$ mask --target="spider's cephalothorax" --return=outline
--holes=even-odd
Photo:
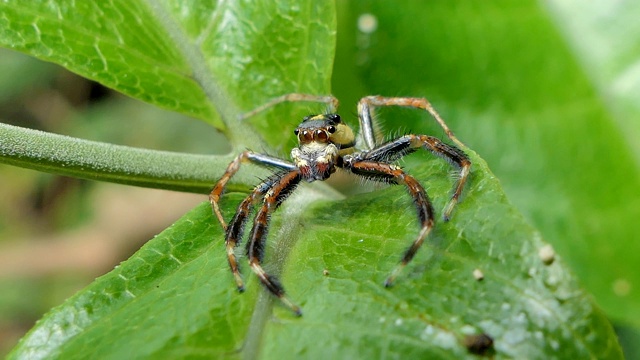
[[[267,289],[297,314],[301,315],[301,310],[285,296],[284,288],[274,276],[265,272],[261,266],[271,213],[281,205],[301,181],[327,180],[338,167],[371,180],[392,184],[401,184],[405,186],[413,200],[420,224],[420,233],[401,258],[400,264],[392,272],[385,282],[385,286],[391,286],[400,272],[412,259],[433,227],[435,220],[434,211],[426,192],[420,183],[393,162],[418,149],[423,148],[444,159],[459,169],[459,175],[451,197],[443,212],[443,220],[448,221],[465,185],[472,164],[465,153],[457,147],[447,144],[432,136],[409,134],[379,145],[374,135],[372,113],[376,106],[406,106],[425,110],[431,114],[452,141],[463,147],[426,99],[371,96],[361,99],[358,105],[358,113],[363,150],[358,152],[355,148],[355,137],[351,128],[342,122],[339,115],[335,114],[338,103],[334,97],[299,94],[288,94],[275,99],[245,115],[246,118],[283,101],[306,101],[326,103],[330,108],[330,113],[305,117],[294,132],[298,139],[299,146],[290,151],[293,163],[277,158],[248,151],[243,152],[233,160],[210,194],[210,201],[214,212],[225,230],[226,236],[225,243],[228,261],[239,291],[244,291],[244,283],[240,274],[234,249],[242,239],[246,224],[255,204],[262,203],[256,213],[247,243],[247,254],[250,267]],[[238,170],[241,164],[246,161],[277,168],[282,170],[261,183],[242,201],[228,227],[221,213],[218,202],[228,181]]]
[[[355,138],[351,129],[347,125],[342,123],[339,115],[335,114],[326,114],[305,117],[302,123],[295,129],[294,134],[298,137],[299,146],[291,150],[291,157],[295,166],[299,169],[302,175],[303,179],[310,182],[316,180],[325,180],[336,170],[336,166],[342,166],[338,162],[340,159],[341,150],[352,148],[354,145]]]

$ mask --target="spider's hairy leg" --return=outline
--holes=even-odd
[[[267,290],[277,297],[299,317],[302,313],[300,307],[291,302],[285,294],[285,290],[276,277],[265,272],[261,265],[264,256],[265,246],[268,230],[271,215],[290,194],[294,190],[301,180],[302,176],[300,170],[294,170],[273,179],[273,182],[263,198],[263,203],[256,215],[247,247],[248,260],[251,268],[258,277]]]
[[[266,155],[255,153],[251,151],[244,151],[237,156],[228,166],[222,177],[220,179],[216,184],[209,195],[209,199],[214,213],[217,217],[221,225],[226,232],[227,228],[227,225],[222,215],[219,205],[219,200],[227,183],[239,169],[242,163],[251,162],[260,165],[280,168],[288,170],[292,170],[296,168],[294,165],[284,160]]]
[[[445,143],[434,136],[409,134],[384,144],[372,150],[354,154],[353,161],[366,161],[387,162],[396,160],[423,147],[435,155],[443,159],[460,170],[456,183],[453,188],[452,194],[450,200],[445,207],[443,213],[443,221],[449,221],[453,210],[458,202],[467,180],[470,172],[471,162],[467,155],[461,150],[454,146]]]
[[[358,104],[358,112],[361,128],[364,134],[365,142],[369,149],[375,148],[375,142],[372,130],[373,129],[371,113],[375,107],[386,106],[394,106],[411,107],[427,111],[436,121],[442,128],[451,140],[460,147],[464,147],[463,143],[459,141],[427,99],[423,98],[407,97],[394,97],[368,96],[361,99]]]
[[[345,167],[354,173],[371,179],[386,182],[390,182],[405,185],[414,202],[421,228],[418,236],[411,245],[405,252],[399,264],[391,273],[384,283],[386,287],[392,286],[395,280],[402,270],[413,258],[432,229],[435,222],[434,217],[434,210],[426,192],[420,183],[413,177],[407,174],[400,168],[394,165],[382,162],[368,161],[356,161],[358,162],[347,163]]]
[[[333,95],[319,95],[295,93],[289,93],[291,94],[286,94],[273,99],[262,105],[240,116],[240,120],[244,120],[278,104],[285,102],[318,102],[327,104],[329,113],[333,113],[337,110],[339,102]]]
[[[443,221],[450,221],[452,211],[458,202],[465,185],[470,172],[471,162],[467,155],[459,149],[451,145],[449,145],[432,136],[424,135],[408,135],[411,139],[412,146],[423,146],[435,155],[444,159],[451,164],[459,168],[460,172],[452,194],[450,200],[445,207],[443,213]]]
[[[271,187],[271,182],[268,180],[257,186],[241,203],[240,203],[234,216],[226,230],[225,244],[228,262],[236,283],[239,292],[244,292],[244,283],[241,277],[236,256],[234,250],[242,239],[246,223],[253,207],[262,197],[267,190]]]

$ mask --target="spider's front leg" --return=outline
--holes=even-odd
[[[219,200],[224,190],[226,185],[231,178],[239,169],[242,163],[247,162],[252,162],[260,165],[280,168],[288,170],[293,170],[297,168],[294,165],[286,161],[277,158],[251,152],[252,151],[244,151],[235,158],[228,166],[224,174],[214,187],[209,196],[210,202],[214,213],[217,217],[226,234],[225,239],[226,252],[229,265],[237,285],[237,287],[240,292],[244,291],[244,283],[240,274],[234,250],[238,243],[241,241],[246,221],[253,207],[262,197],[272,184],[268,180],[257,186],[240,204],[231,222],[230,226],[227,225],[222,215],[219,205]]]
[[[225,187],[228,182],[239,169],[242,163],[249,162],[264,166],[280,168],[287,170],[292,170],[296,169],[295,165],[287,161],[278,158],[252,152],[253,151],[244,151],[237,156],[228,166],[222,177],[220,179],[216,184],[209,195],[209,199],[214,213],[217,217],[221,225],[226,232],[227,228],[227,225],[222,215],[219,205],[219,200],[224,191]]]
[[[434,224],[434,210],[426,192],[420,183],[413,177],[407,174],[399,167],[388,163],[369,160],[359,160],[357,154],[352,157],[345,157],[344,167],[355,174],[374,180],[383,182],[399,184],[404,184],[408,190],[416,208],[421,227],[418,237],[405,252],[399,264],[385,281],[385,286],[388,287],[392,286],[396,278],[402,270],[413,258],[430,232]]]
[[[258,277],[267,290],[277,297],[298,316],[302,314],[300,308],[289,300],[285,295],[285,290],[276,277],[265,272],[261,265],[264,256],[265,246],[271,215],[292,192],[302,179],[302,175],[299,170],[295,170],[274,178],[270,186],[263,199],[263,204],[256,214],[251,232],[250,239],[247,245],[247,253],[249,264],[252,270]]]
[[[244,283],[240,274],[239,268],[236,256],[234,251],[236,247],[242,239],[247,220],[254,206],[264,195],[272,185],[270,179],[257,186],[239,205],[234,216],[231,221],[229,227],[226,228],[225,241],[226,252],[229,265],[237,285],[238,292],[244,292]]]

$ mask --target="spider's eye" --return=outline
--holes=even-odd
[[[336,127],[332,125],[328,127],[327,126],[327,131],[332,134],[335,133],[336,129]]]
[[[327,117],[329,117],[329,119],[337,123],[340,123],[341,121],[340,115],[336,114],[331,114]]]
[[[326,132],[322,130],[316,130],[315,133],[315,138],[320,141],[323,142],[329,141],[328,140],[329,136],[328,136],[327,132]]]
[[[307,130],[303,130],[301,134],[300,140],[304,142],[302,143],[307,143],[313,140],[313,133]]]
[[[296,128],[294,131],[294,134],[297,136],[299,133],[299,129]]]

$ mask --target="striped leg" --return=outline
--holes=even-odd
[[[295,170],[275,178],[269,189],[264,196],[262,205],[256,214],[251,232],[250,239],[247,245],[247,252],[249,264],[252,270],[258,277],[267,290],[277,297],[298,316],[302,315],[300,307],[291,302],[285,294],[285,290],[276,277],[265,272],[261,265],[264,256],[265,246],[268,230],[271,215],[290,194],[296,187],[302,178],[299,170]]]
[[[436,121],[442,128],[450,139],[460,147],[464,147],[463,143],[459,141],[427,99],[423,98],[403,97],[394,97],[368,96],[361,99],[358,104],[358,113],[361,127],[367,148],[372,150],[377,145],[375,139],[373,121],[373,114],[375,107],[386,106],[394,106],[411,107],[427,111]]]
[[[386,162],[394,161],[423,147],[435,155],[445,160],[460,170],[458,179],[454,186],[450,200],[444,209],[443,214],[444,221],[449,221],[453,210],[458,201],[463,190],[470,172],[471,162],[465,153],[456,147],[445,143],[437,138],[426,135],[414,135],[410,134],[384,144],[372,150],[353,155],[353,162],[363,161]]]
[[[238,291],[243,293],[244,289],[244,283],[240,274],[239,268],[236,256],[234,251],[236,247],[242,239],[246,223],[251,211],[256,203],[261,200],[263,196],[272,185],[271,181],[267,180],[258,186],[240,203],[234,216],[226,230],[225,244],[228,262],[233,275],[236,282]]]
[[[209,199],[214,213],[217,217],[221,225],[226,232],[227,228],[227,225],[222,215],[219,205],[219,200],[224,191],[225,186],[231,178],[239,169],[242,163],[251,162],[260,165],[279,168],[287,170],[292,170],[296,169],[295,165],[286,161],[266,155],[255,153],[251,151],[244,151],[237,156],[228,166],[224,174],[216,184],[209,195]]]
[[[434,137],[425,135],[410,135],[412,146],[418,146],[422,145],[436,156],[439,156],[460,169],[459,176],[453,190],[450,200],[445,207],[443,213],[443,221],[450,221],[452,211],[458,202],[469,175],[471,166],[471,162],[467,155],[459,149],[453,146],[447,144]]]
[[[400,184],[404,184],[407,188],[412,198],[416,208],[421,227],[418,237],[405,252],[400,263],[392,272],[385,282],[386,287],[392,286],[396,278],[402,270],[413,258],[430,232],[434,224],[434,210],[426,192],[420,183],[413,177],[407,174],[397,166],[385,163],[370,161],[358,161],[360,162],[349,163],[345,167],[354,173],[375,180]]]

